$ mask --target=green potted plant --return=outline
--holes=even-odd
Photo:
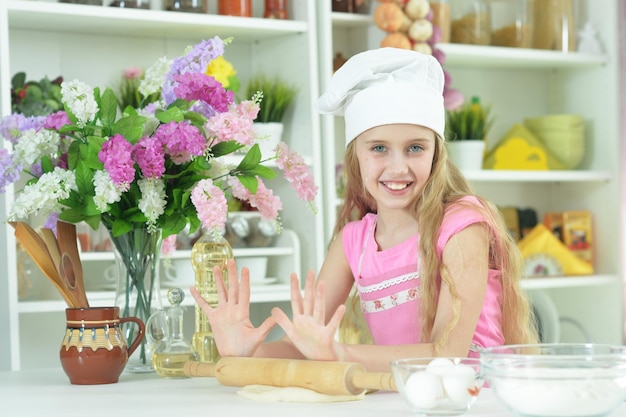
[[[297,92],[297,87],[277,76],[273,77],[269,77],[264,74],[258,74],[251,79],[247,85],[246,94],[254,94],[258,92],[262,92],[262,99],[260,103],[260,109],[254,124],[254,127],[257,134],[262,155],[265,157],[272,157],[276,152],[276,147],[281,140],[283,129],[283,119],[287,110],[293,102]]]
[[[486,106],[482,105],[478,97],[472,97],[471,101],[462,105],[458,109],[446,111],[446,146],[451,159],[460,169],[472,170],[481,169],[484,155],[487,135],[493,123],[490,106]]]

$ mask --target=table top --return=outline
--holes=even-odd
[[[342,416],[377,417],[386,416],[415,417],[397,392],[374,392],[357,401],[324,403],[266,402],[245,399],[236,394],[239,388],[222,386],[213,378],[163,379],[154,373],[146,374],[123,373],[118,383],[101,385],[72,385],[61,368],[51,369],[0,372],[0,410],[3,417],[27,417],[31,416],[62,417],[82,415],[87,417],[122,416],[160,417],[203,416],[305,417],[335,417]],[[489,389],[483,389],[472,409],[463,416],[472,417],[509,417],[513,416],[495,397]],[[625,404],[610,417],[626,416]]]

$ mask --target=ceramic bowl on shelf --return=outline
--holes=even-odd
[[[551,114],[543,116],[525,119],[524,123],[529,130],[541,140],[551,153],[563,163],[567,169],[573,169],[578,168],[585,154],[585,130],[584,119],[582,116],[571,114]]]
[[[509,345],[482,349],[480,357],[482,370],[486,380],[496,395],[516,416],[525,417],[570,416],[575,417],[601,417],[610,415],[626,398],[626,347],[587,343],[555,343],[551,344],[519,345]]]
[[[480,368],[480,360],[476,358],[453,358],[439,357],[437,358],[412,358],[396,360],[391,363],[391,370],[398,390],[405,402],[413,412],[423,415],[443,415],[448,416],[465,414],[475,402],[484,383]]]

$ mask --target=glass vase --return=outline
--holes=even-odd
[[[120,317],[137,317],[145,323],[154,311],[163,309],[160,293],[159,273],[160,253],[162,240],[160,230],[152,233],[145,229],[137,229],[116,237],[109,231],[114,249],[116,263],[118,271],[118,279],[115,302],[120,309]],[[154,371],[152,364],[152,349],[145,338],[129,359],[125,369],[132,373],[150,372]],[[123,333],[127,340],[134,340],[137,326],[122,326]]]

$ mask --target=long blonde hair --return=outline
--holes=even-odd
[[[490,268],[501,271],[502,299],[502,328],[506,344],[536,343],[538,339],[537,329],[529,303],[520,286],[523,265],[520,252],[509,232],[497,207],[487,200],[475,194],[467,181],[455,165],[449,161],[443,139],[437,136],[431,173],[419,199],[413,204],[412,211],[416,219],[428,219],[428,221],[419,221],[420,244],[418,249],[421,262],[421,298],[419,317],[422,323],[422,341],[426,341],[430,338],[435,318],[439,289],[438,276],[448,285],[455,307],[455,319],[450,322],[441,338],[434,343],[436,349],[446,343],[449,334],[459,319],[460,313],[458,306],[460,302],[453,282],[444,265],[440,262],[437,250],[437,239],[446,208],[451,204],[466,196],[475,196],[482,205],[472,204],[472,208],[481,212],[485,219],[484,226],[488,228],[492,237],[490,244]],[[366,213],[376,213],[377,209],[375,201],[365,188],[361,175],[354,140],[348,146],[345,153],[344,168],[346,183],[344,205],[340,208],[334,231],[334,237],[338,235],[346,224],[353,220],[362,218]]]

